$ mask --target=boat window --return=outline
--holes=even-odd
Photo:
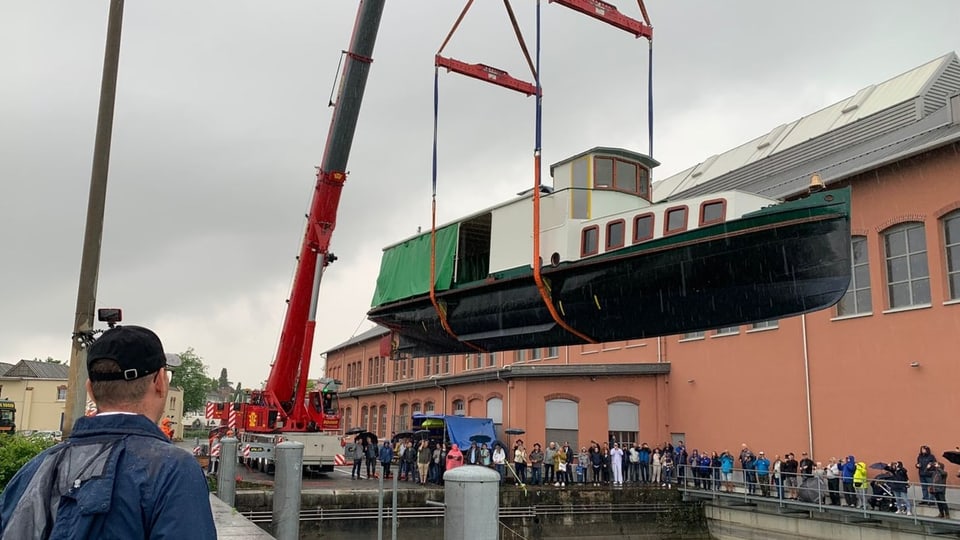
[[[617,160],[616,165],[616,172],[614,180],[616,189],[634,193],[638,193],[638,183],[637,172],[638,168],[635,163],[626,162]]]
[[[704,225],[723,222],[725,218],[726,201],[722,199],[718,200],[705,201],[701,205],[699,225]]]
[[[465,283],[485,279],[489,272],[490,244],[492,215],[487,213],[461,223],[459,229],[455,274],[457,283]]]
[[[599,231],[598,226],[590,226],[582,230],[581,253],[582,257],[596,254],[598,252],[599,238]]]
[[[637,243],[643,241],[651,239],[654,234],[654,214],[649,213],[634,217],[633,232],[633,243]]]
[[[620,219],[615,221],[608,223],[606,229],[606,233],[605,250],[617,249],[618,248],[623,247],[625,238],[625,223],[623,219]]]
[[[687,214],[688,208],[684,206],[669,208],[666,212],[664,234],[670,234],[685,231],[687,228]]]
[[[648,188],[647,183],[648,175],[646,170],[634,162],[604,157],[595,157],[594,162],[594,189],[609,189],[647,196]]]

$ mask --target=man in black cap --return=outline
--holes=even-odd
[[[99,408],[95,416],[78,418],[69,439],[43,452],[20,469],[0,496],[0,539],[17,538],[174,538],[213,539],[217,536],[211,513],[207,483],[197,462],[191,454],[174,446],[157,425],[164,412],[169,388],[169,369],[181,364],[178,356],[165,353],[158,337],[150,329],[134,326],[119,326],[106,331],[87,350],[88,391]]]

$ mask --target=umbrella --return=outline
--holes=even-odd
[[[869,469],[881,470],[885,469],[887,466],[887,464],[883,462],[876,462],[869,465]]]
[[[356,426],[350,428],[345,431],[345,434],[349,435],[362,433],[366,430],[362,427]]]
[[[443,427],[443,421],[439,419],[427,419],[422,422],[421,427],[424,428],[438,428]]]
[[[393,441],[395,441],[403,439],[412,439],[414,434],[412,433],[414,432],[407,431],[403,431],[405,432],[396,433],[392,438]]]
[[[426,439],[428,438],[430,434],[430,430],[426,429],[416,431],[412,433],[415,439]]]
[[[798,499],[803,502],[812,503],[818,502],[820,497],[827,492],[825,482],[819,477],[812,476],[805,478],[798,489]]]
[[[378,440],[377,435],[371,432],[367,431],[362,431],[356,435],[360,438],[365,441],[368,437],[373,444],[377,444]]]
[[[504,433],[508,435],[521,435],[525,434],[525,430],[520,428],[509,428],[505,430],[504,429]]]
[[[475,434],[468,439],[471,441],[480,444],[486,443],[490,442],[491,438],[487,435],[483,434]]]
[[[942,456],[951,463],[960,465],[960,449],[956,450],[945,451]]]

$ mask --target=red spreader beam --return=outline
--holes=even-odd
[[[512,77],[505,71],[482,64],[470,64],[437,54],[435,58],[435,65],[457,73],[493,84],[531,96],[536,94],[537,90],[535,85]]]
[[[643,37],[652,41],[653,28],[647,24],[620,13],[616,7],[601,0],[549,0],[550,2],[559,4],[604,22],[632,34],[637,38]]]

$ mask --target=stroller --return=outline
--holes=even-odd
[[[890,512],[896,512],[898,508],[895,496],[888,482],[893,479],[893,475],[888,473],[883,473],[874,478],[871,483],[871,495],[868,500],[869,505],[871,510]]]

